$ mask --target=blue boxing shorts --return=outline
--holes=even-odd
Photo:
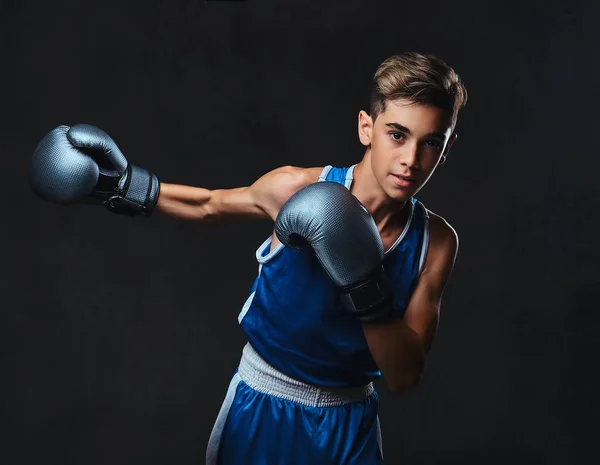
[[[207,451],[207,465],[289,465],[293,464],[330,465],[371,465],[383,463],[380,430],[378,418],[378,397],[372,383],[365,386],[349,388],[325,388],[307,384],[291,378],[275,369],[262,359],[248,343],[244,348],[240,364],[231,381],[228,391],[209,440]]]

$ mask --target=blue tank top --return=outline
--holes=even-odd
[[[344,311],[340,302],[338,290],[323,270],[310,249],[290,249],[279,243],[271,252],[271,236],[258,249],[256,253],[259,269],[248,298],[241,311],[238,320],[250,344],[264,360],[287,375],[304,382],[329,387],[347,387],[367,384],[382,375],[371,355],[359,321]],[[396,316],[402,316],[421,272],[428,245],[428,217],[426,208],[416,199],[411,199],[408,206],[411,210],[404,231],[386,253],[383,264],[394,290],[394,308]],[[327,165],[318,179],[342,183],[349,189],[352,183],[354,166],[347,168],[335,168]]]

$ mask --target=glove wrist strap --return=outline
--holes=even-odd
[[[350,313],[357,317],[361,322],[366,323],[384,320],[390,318],[393,312],[393,298],[390,285],[386,275],[382,268],[374,277],[348,289],[344,289],[340,297],[343,307]]]
[[[157,177],[144,168],[129,164],[124,175],[120,180],[116,189],[116,194],[112,196],[103,203],[111,212],[133,216],[141,215],[150,216],[154,207],[157,202],[160,189],[160,184]]]

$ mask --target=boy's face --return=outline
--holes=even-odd
[[[370,145],[371,157],[371,169],[377,181],[387,196],[392,200],[404,201],[415,195],[426,183],[440,162],[444,161],[451,146],[457,137],[452,131],[451,115],[445,110],[400,99],[387,103],[385,111],[378,115],[374,125],[370,116],[363,111],[359,115],[359,138],[366,147]]]

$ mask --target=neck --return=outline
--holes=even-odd
[[[351,189],[352,194],[356,196],[367,209],[375,221],[380,232],[385,229],[397,226],[400,222],[405,223],[408,200],[401,201],[390,199],[387,195],[381,188],[370,168],[370,150],[367,150],[363,159],[354,169],[354,178]]]

